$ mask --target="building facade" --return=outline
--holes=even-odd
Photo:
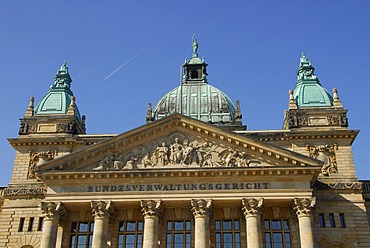
[[[243,123],[239,100],[234,104],[226,94],[208,83],[207,64],[198,57],[198,43],[194,37],[192,58],[184,63],[182,83],[161,98],[154,108],[149,104],[144,125],[118,135],[86,135],[85,117],[80,115],[71,87],[72,80],[65,62],[58,71],[52,86],[44,97],[35,105],[32,97],[20,124],[19,137],[7,139],[16,152],[11,182],[2,191],[0,219],[0,247],[42,248],[61,247],[80,247],[209,248],[257,248],[370,247],[369,210],[370,182],[358,180],[354,165],[351,146],[359,131],[348,129],[347,110],[343,108],[336,89],[330,94],[320,83],[309,60],[302,55],[297,73],[298,79],[295,89],[289,92],[289,103],[281,130],[249,131]]]

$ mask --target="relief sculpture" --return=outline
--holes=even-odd
[[[324,164],[320,172],[324,175],[329,176],[330,173],[338,173],[337,168],[336,153],[335,153],[338,148],[336,144],[332,145],[326,145],[319,145],[318,146],[314,145],[306,145],[310,157],[320,160],[324,162]]]
[[[191,167],[242,167],[255,166],[261,163],[245,153],[231,148],[217,145],[204,140],[198,140],[190,141],[187,139],[181,139],[181,134],[180,137],[170,138],[154,144],[141,144],[135,149],[129,152],[121,154],[115,153],[102,159],[92,170],[116,170],[156,168]]]

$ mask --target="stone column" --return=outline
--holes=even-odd
[[[301,248],[314,248],[314,242],[312,226],[312,215],[311,210],[314,206],[316,202],[316,197],[311,197],[313,198],[295,198],[294,201],[294,209],[297,215],[299,224],[299,228]]]
[[[263,198],[258,199],[252,198],[243,198],[242,201],[242,210],[244,214],[246,221],[246,225],[247,247],[250,248],[258,248],[263,247],[262,242],[261,230],[260,225],[260,218],[262,211]]]
[[[41,242],[41,248],[54,248],[56,245],[57,233],[59,220],[65,215],[66,211],[64,207],[61,202],[41,202],[40,208],[43,212],[44,216],[44,220],[43,227]]]
[[[208,248],[210,247],[209,240],[210,236],[209,229],[209,221],[210,209],[212,202],[211,200],[199,199],[192,199],[191,201],[192,211],[194,216],[195,222],[195,248]]]
[[[91,206],[94,218],[94,228],[93,233],[92,248],[106,248],[107,246],[108,227],[109,221],[110,216],[113,214],[113,208],[111,200],[107,202],[103,201],[91,201]]]
[[[143,200],[141,201],[142,213],[144,217],[144,233],[143,248],[154,248],[158,247],[158,227],[160,212],[160,208],[161,202],[160,200],[154,201],[156,200]]]

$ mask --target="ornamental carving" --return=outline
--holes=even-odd
[[[188,167],[242,167],[255,166],[261,163],[259,160],[257,160],[243,152],[227,147],[220,146],[203,140],[195,140],[190,142],[188,139],[182,139],[179,137],[176,137],[156,143],[147,145],[140,144],[137,148],[129,152],[121,154],[116,153],[108,156],[101,160],[92,170],[114,170],[137,169],[144,169],[156,167],[167,167],[167,168],[179,166]],[[179,134],[178,136],[183,136]]]
[[[295,198],[294,201],[294,209],[298,217],[310,217],[311,215],[311,210],[314,206],[316,202],[316,198],[314,197],[310,198]]]
[[[329,125],[338,126],[339,124],[339,117],[337,116],[328,116],[327,119],[328,119],[328,123]]]
[[[45,194],[46,194],[47,189],[44,187],[31,187],[23,186],[25,187],[7,188],[5,189],[3,193],[4,196],[42,196]]]
[[[212,201],[213,200],[199,199],[192,199],[191,202],[192,209],[191,209],[193,214],[195,218],[200,217],[206,217],[209,215],[211,207]]]
[[[69,123],[57,123],[56,126],[56,132],[59,133],[73,133],[75,130],[75,123],[71,122],[67,122]]]
[[[324,164],[321,170],[321,173],[326,176],[329,176],[331,172],[332,173],[338,173],[337,167],[336,154],[336,150],[338,150],[338,148],[336,144],[332,145],[326,145],[320,145],[319,146],[313,145],[306,145],[307,151],[309,152],[309,156],[315,159],[318,159],[324,162]]]
[[[327,185],[331,188],[337,190],[360,190],[364,189],[362,188],[363,186],[361,182],[353,182],[349,183],[328,183]]]
[[[95,220],[100,218],[102,219],[106,218],[110,218],[113,215],[114,209],[111,201],[106,202],[104,201],[92,201],[91,204],[92,212]]]
[[[263,198],[255,199],[257,198],[243,198],[242,201],[242,206],[243,204],[242,210],[246,218],[252,216],[259,216],[261,213],[263,202]]]
[[[20,126],[18,133],[18,134],[22,135],[24,134],[28,134],[37,133],[37,126],[38,128],[37,124],[31,124],[25,123],[21,123]]]
[[[149,217],[155,216],[159,216],[161,208],[161,200],[141,200],[140,205],[141,203],[142,213],[144,217],[144,218]]]
[[[302,127],[307,126],[308,126],[308,118],[305,116],[299,116],[297,117],[298,123],[298,125]]]
[[[49,151],[41,152],[35,151],[31,151],[29,152],[30,158],[29,164],[28,175],[27,177],[30,179],[37,179],[37,178],[34,171],[34,167],[41,164],[54,159],[57,156],[58,152],[57,150],[51,150]]]
[[[46,220],[59,220],[59,219],[64,217],[66,213],[66,210],[64,206],[61,202],[41,202],[40,207],[44,215]]]

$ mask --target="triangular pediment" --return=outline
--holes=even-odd
[[[215,168],[214,169],[226,167],[231,168],[268,167],[321,167],[322,163],[319,161],[295,152],[271,145],[242,135],[231,131],[227,131],[210,124],[205,123],[179,114],[175,114],[152,123],[137,128],[73,153],[55,159],[49,162],[36,166],[35,170],[37,174],[67,172],[71,173],[80,172],[134,171],[169,169]]]

